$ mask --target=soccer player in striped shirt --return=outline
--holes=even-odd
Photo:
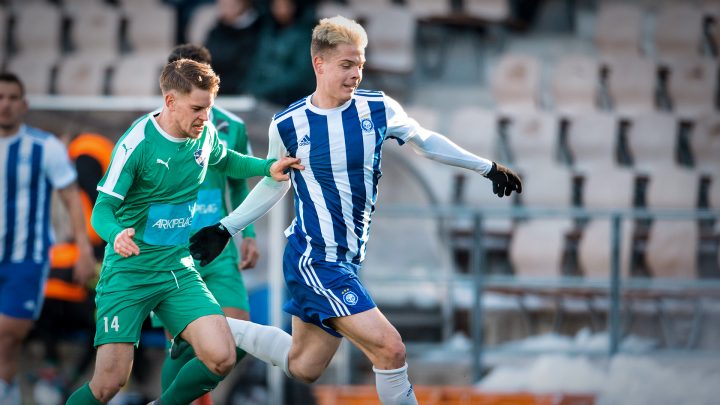
[[[293,104],[273,118],[269,131],[269,157],[289,155],[300,158],[306,170],[291,172],[296,217],[285,233],[288,240],[284,256],[283,270],[290,297],[284,308],[292,316],[292,337],[280,329],[228,318],[237,346],[264,361],[281,367],[287,375],[306,382],[314,382],[325,369],[339,346],[341,337],[348,337],[372,362],[379,397],[384,405],[406,405],[418,404],[408,377],[404,343],[399,334],[378,309],[357,276],[365,255],[380,174],[381,146],[386,139],[395,139],[401,144],[408,143],[421,155],[439,162],[472,170],[492,180],[494,193],[501,197],[521,190],[521,181],[512,171],[499,164],[477,156],[459,147],[443,136],[423,128],[406,114],[396,101],[379,91],[356,90],[362,78],[367,37],[363,27],[340,16],[320,21],[313,31],[311,53],[318,86],[313,94]],[[211,261],[233,235],[263,214],[289,190],[290,185],[264,179],[232,214],[213,226],[204,228],[191,239],[191,252],[202,264]]]
[[[136,121],[119,140],[107,172],[98,185],[99,194],[90,220],[98,234],[108,242],[96,291],[97,318],[94,344],[97,348],[96,365],[91,381],[74,392],[68,400],[69,405],[107,403],[127,382],[133,362],[134,346],[138,344],[142,324],[152,309],[174,338],[181,335],[190,342],[197,356],[185,364],[157,402],[168,405],[186,404],[214,388],[235,365],[236,349],[221,308],[196,270],[188,248],[188,241],[199,188],[211,165],[235,177],[270,176],[279,182],[289,179],[284,172],[291,167],[302,169],[297,159],[287,157],[265,160],[239,154],[226,148],[219,142],[216,129],[209,121],[209,114],[219,87],[219,79],[208,65],[184,58],[165,66],[159,79],[165,105],[158,114],[151,113]]]
[[[75,282],[84,283],[95,274],[95,261],[91,245],[85,232],[86,227],[76,180],[76,173],[71,163],[66,149],[58,139],[51,134],[23,124],[22,119],[28,108],[23,83],[14,73],[0,73],[0,196],[0,304],[0,404],[21,405],[20,391],[15,379],[22,342],[41,312],[45,285],[49,268],[49,248],[53,241],[50,217],[50,205],[52,190],[56,189],[69,214],[74,236],[80,255],[74,271]]]

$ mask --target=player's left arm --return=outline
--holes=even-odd
[[[73,230],[74,241],[79,251],[79,256],[74,268],[73,277],[77,283],[83,284],[96,275],[96,263],[91,243],[86,232],[86,226],[78,187],[76,181],[77,175],[73,168],[66,150],[59,140],[51,138],[46,145],[46,171],[51,182],[57,189],[60,197],[68,212]]]
[[[493,192],[500,197],[510,195],[512,191],[522,192],[521,178],[510,169],[498,163],[476,155],[462,148],[443,135],[425,128],[408,116],[397,102],[385,95],[388,114],[388,137],[393,137],[403,142],[409,143],[418,154],[429,159],[445,164],[472,170],[488,178],[493,184]]]

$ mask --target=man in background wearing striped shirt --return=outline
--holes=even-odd
[[[92,247],[87,237],[83,211],[76,180],[76,174],[65,147],[54,135],[23,124],[23,117],[28,109],[23,83],[14,73],[1,73],[0,78],[0,196],[0,263],[0,403],[4,405],[18,405],[22,403],[16,378],[22,342],[41,313],[44,289],[49,267],[49,249],[53,241],[50,217],[50,204],[52,190],[56,189],[69,214],[75,239],[80,255],[75,267],[74,280],[82,285],[95,274],[95,262]]]

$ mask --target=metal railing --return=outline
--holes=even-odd
[[[488,287],[525,287],[529,289],[547,287],[568,288],[588,288],[606,292],[609,298],[608,316],[609,340],[606,354],[611,357],[620,351],[622,293],[623,289],[658,291],[680,291],[696,289],[720,291],[720,279],[660,279],[656,278],[642,279],[638,278],[622,279],[621,274],[621,225],[624,220],[713,220],[717,223],[720,218],[720,210],[657,210],[635,209],[625,210],[545,209],[522,208],[502,209],[476,209],[462,206],[428,207],[393,205],[378,210],[375,220],[386,221],[391,218],[433,218],[438,221],[441,237],[446,248],[450,249],[447,224],[457,219],[472,220],[472,230],[471,262],[469,275],[459,274],[453,269],[440,275],[436,272],[427,277],[410,279],[405,276],[371,277],[369,281],[404,283],[429,281],[440,284],[470,284],[475,293],[471,312],[472,374],[475,382],[481,378],[485,348],[483,344],[483,295]],[[610,247],[611,266],[608,281],[578,277],[561,276],[551,279],[521,279],[511,276],[488,275],[484,225],[487,218],[509,218],[518,220],[544,218],[595,219],[607,219],[611,220]],[[378,235],[373,236],[374,241],[382,237]]]

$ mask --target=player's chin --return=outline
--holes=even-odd
[[[190,137],[194,139],[195,139],[199,138],[203,131],[204,127],[192,127],[190,131],[189,132]]]

